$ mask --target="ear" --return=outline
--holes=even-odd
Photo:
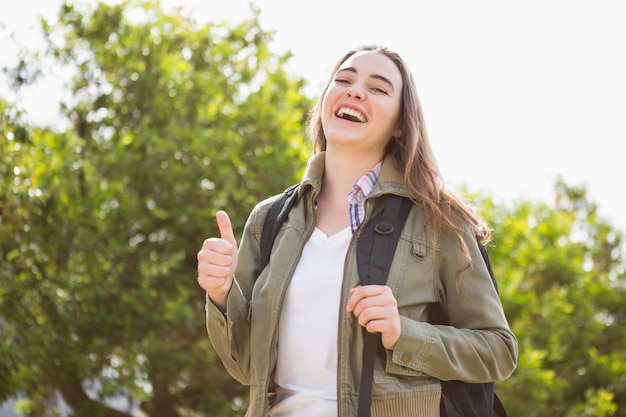
[[[392,136],[394,137],[401,138],[402,136],[402,129],[400,124],[398,124],[396,128],[393,132]]]

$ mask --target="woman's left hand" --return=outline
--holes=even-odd
[[[371,333],[380,332],[382,337],[382,342],[385,348],[393,350],[400,336],[401,330],[401,323],[396,300],[388,286],[378,285],[357,286],[350,290],[350,297],[347,304],[347,311],[352,313],[358,318],[358,323]]]

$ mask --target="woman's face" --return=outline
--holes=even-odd
[[[354,54],[341,65],[335,74],[323,97],[322,108],[322,124],[327,142],[327,150],[348,146],[352,152],[361,150],[379,153],[381,158],[390,138],[401,134],[399,122],[402,98],[402,78],[400,72],[392,60],[380,53],[365,51]]]

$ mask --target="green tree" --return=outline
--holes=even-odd
[[[213,214],[227,208],[239,233],[253,203],[288,186],[299,176],[309,150],[302,131],[311,102],[301,92],[306,82],[282,70],[291,54],[277,55],[269,50],[273,34],[261,29],[255,8],[250,19],[231,25],[224,23],[200,24],[182,10],[168,15],[157,1],[75,6],[67,2],[61,8],[57,22],[42,22],[49,54],[72,78],[62,108],[70,128],[63,131],[27,125],[10,103],[0,102],[3,138],[0,143],[0,325],[3,335],[0,345],[0,400],[20,395],[19,409],[30,415],[53,416],[59,411],[46,406],[58,392],[77,416],[128,416],[134,406],[150,416],[242,415],[246,390],[229,378],[213,352],[205,330],[204,294],[196,283],[196,255],[204,238],[218,233]],[[111,401],[127,399],[126,410]],[[15,75],[30,67],[28,61]]]
[[[228,209],[238,233],[253,204],[297,180],[307,154],[303,128],[311,101],[300,93],[305,82],[281,69],[290,56],[270,52],[272,33],[261,30],[255,8],[250,19],[238,24],[200,24],[180,10],[168,15],[155,1],[89,6],[62,5],[57,23],[42,22],[49,45],[48,54],[72,76],[62,108],[68,128],[31,126],[18,108],[0,97],[0,401],[20,396],[19,408],[28,415],[57,416],[54,398],[58,393],[78,416],[128,416],[138,406],[146,416],[242,416],[247,392],[226,374],[210,345],[204,326],[204,295],[195,282],[197,252],[204,238],[218,233],[213,216],[218,209]],[[554,205],[526,200],[503,206],[486,197],[476,197],[494,228],[494,242],[489,248],[507,315],[520,343],[519,367],[511,379],[496,385],[511,417],[626,416],[626,296],[623,235],[600,217],[583,189],[556,182]],[[26,52],[17,67],[9,72],[15,89],[35,79],[46,67]],[[127,399],[126,409],[112,400]]]
[[[520,352],[518,368],[511,379],[497,386],[510,415],[530,417],[626,416],[626,288],[623,234],[599,217],[596,205],[588,200],[585,188],[568,186],[559,179],[555,185],[555,202],[553,206],[540,202],[522,201],[509,208],[486,199],[480,207],[493,223],[495,239],[489,248],[506,312],[519,342]]]

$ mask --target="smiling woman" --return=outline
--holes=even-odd
[[[261,227],[278,195],[258,203],[250,213],[239,248],[228,215],[222,210],[216,214],[221,237],[206,238],[198,255],[198,283],[207,293],[207,328],[212,344],[232,377],[250,387],[249,417],[326,417],[375,415],[385,417],[446,416],[441,381],[491,382],[509,377],[517,365],[517,342],[508,324],[479,245],[490,238],[489,228],[464,201],[443,186],[425,128],[424,118],[411,72],[400,55],[382,46],[370,45],[349,50],[336,64],[311,114],[309,134],[314,150],[295,196],[295,201],[277,235],[268,264],[260,264],[259,244]],[[370,220],[382,211],[394,196],[406,197],[410,209],[393,257],[387,285],[360,284],[356,251]],[[381,335],[374,364],[371,392],[360,395],[361,357],[370,334]],[[432,325],[427,318],[432,304],[445,305],[450,324]]]
[[[321,106],[312,115],[314,129],[311,133],[312,137],[317,137],[313,147],[317,151],[326,151],[325,161],[324,184],[318,196],[317,226],[328,234],[332,234],[346,226],[349,219],[336,216],[337,212],[348,212],[348,202],[344,197],[349,194],[355,181],[382,160],[390,141],[397,140],[402,134],[400,115],[402,100],[403,78],[397,66],[384,54],[363,50],[348,57],[331,77],[327,87],[322,94]]]

